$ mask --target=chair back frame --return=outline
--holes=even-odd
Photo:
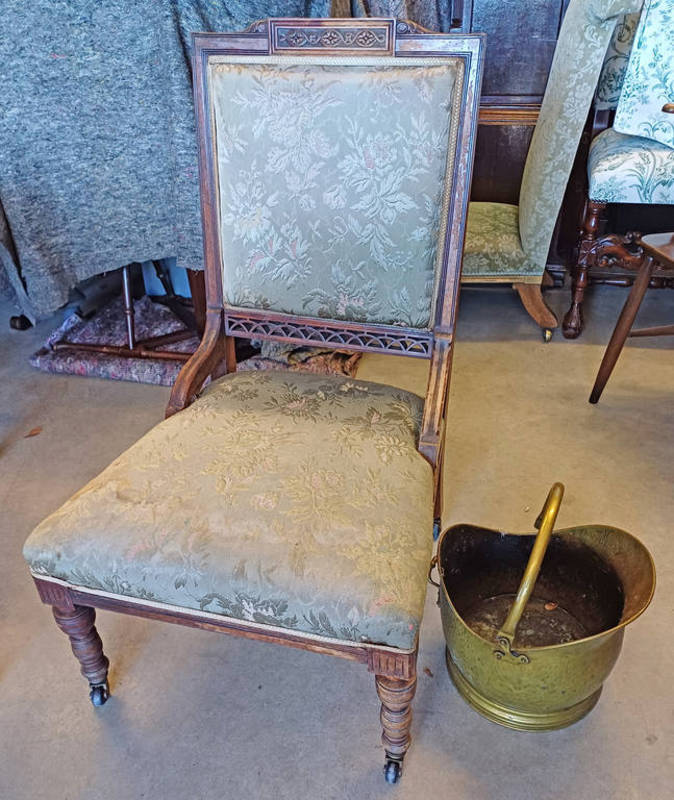
[[[419,449],[435,469],[439,466],[455,324],[466,219],[472,171],[483,64],[484,35],[432,34],[410,23],[387,19],[272,19],[256,22],[242,34],[197,33],[193,35],[193,76],[199,152],[201,207],[203,223],[207,318],[202,344],[178,376],[167,409],[167,417],[191,403],[208,375],[217,375],[230,371],[235,369],[231,337],[271,339],[305,345],[332,346],[359,351],[381,352],[425,358],[431,361]],[[223,294],[218,180],[211,103],[208,80],[209,59],[226,56],[292,56],[299,64],[304,56],[315,56],[341,58],[357,55],[390,58],[393,66],[397,58],[432,59],[453,58],[463,65],[456,145],[446,171],[452,170],[451,187],[441,221],[434,312],[429,329],[423,329],[305,317],[269,311],[227,306]]]

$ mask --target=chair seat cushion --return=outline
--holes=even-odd
[[[464,282],[502,281],[509,282],[523,277],[534,276],[540,278],[543,269],[531,261],[523,251],[519,231],[519,214],[517,205],[489,202],[470,202],[468,212],[462,276]]]
[[[416,450],[423,404],[417,395],[387,386],[340,377],[270,371],[265,373],[236,373],[215,381],[193,405],[156,426],[33,531],[23,551],[34,575],[56,578],[73,585],[155,603],[200,610],[341,640],[379,643],[403,649],[413,649],[422,614],[432,542],[433,482],[431,466]]]
[[[674,204],[674,149],[647,138],[620,133],[609,127],[592,141],[588,159],[589,197],[596,202],[650,204]]]

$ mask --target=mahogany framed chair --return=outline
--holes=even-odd
[[[178,376],[164,420],[47,519],[30,536],[23,550],[43,602],[52,606],[57,625],[67,634],[97,706],[108,698],[108,662],[94,624],[98,608],[283,644],[361,662],[374,674],[379,695],[388,782],[396,782],[410,741],[411,703],[416,687],[416,659],[435,517],[439,512],[444,425],[483,59],[482,36],[419,33],[412,25],[387,19],[343,20],[271,19],[238,34],[195,34],[193,55],[206,271],[207,324],[200,346]],[[428,359],[430,365],[426,399],[389,386],[344,378],[294,373],[236,373],[231,337],[264,338]]]

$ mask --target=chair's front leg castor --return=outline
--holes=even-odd
[[[550,342],[552,338],[553,334],[552,330],[550,329],[543,329],[542,333],[543,335],[543,341],[546,343]]]
[[[101,684],[90,684],[90,698],[92,703],[95,707],[99,707],[105,704],[110,695],[108,682]]]
[[[387,783],[394,784],[398,782],[400,778],[402,770],[401,769],[401,763],[396,760],[389,759],[386,762],[384,769],[385,778]]]

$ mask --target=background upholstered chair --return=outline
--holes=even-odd
[[[577,338],[583,326],[582,308],[589,275],[594,267],[619,267],[636,272],[642,263],[642,251],[635,243],[636,234],[618,235],[604,231],[603,218],[607,204],[674,205],[674,72],[672,68],[674,24],[669,0],[646,0],[640,19],[634,13],[622,20],[613,37],[598,87],[598,106],[607,125],[615,113],[613,124],[595,136],[590,146],[587,166],[588,192],[577,257],[572,273],[572,301],[563,323],[563,333],[568,338]],[[658,266],[654,275],[659,276],[662,271]]]
[[[511,283],[518,292],[528,312],[542,329],[547,341],[557,324],[556,317],[544,302],[541,292],[550,245],[576,152],[594,94],[606,50],[617,16],[638,4],[639,0],[570,0],[561,28],[540,112],[525,165],[518,206],[496,203],[470,203],[462,280],[466,283]]]
[[[93,623],[97,607],[284,644],[364,662],[377,679],[388,781],[396,781],[408,746],[418,641],[435,515],[439,508],[439,479],[464,229],[468,201],[482,62],[481,37],[420,35],[405,26],[398,36],[394,20],[271,20],[241,34],[197,34],[193,43],[206,266],[207,320],[201,346],[180,373],[164,420],[37,528],[24,548],[42,600],[52,606],[58,626],[67,633],[96,705],[106,702],[108,661]],[[431,361],[426,399],[389,386],[334,377],[267,372],[237,374],[228,334],[421,357]],[[227,371],[194,402],[207,376]]]

